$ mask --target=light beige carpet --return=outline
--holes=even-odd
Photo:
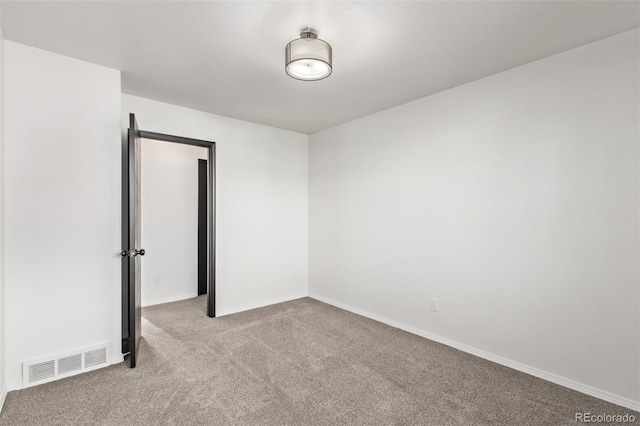
[[[308,298],[293,301],[214,319],[205,316],[205,298],[201,298],[144,308],[143,337],[138,367],[130,370],[126,363],[19,391],[9,392],[0,420],[0,425],[341,425],[573,425],[575,412],[640,415],[627,409],[584,395]]]

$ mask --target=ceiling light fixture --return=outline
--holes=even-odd
[[[317,38],[317,31],[312,28],[304,28],[300,34],[300,38],[294,40],[288,43],[285,49],[285,69],[287,74],[296,79],[308,81],[320,80],[329,76],[332,72],[332,47],[326,42]]]

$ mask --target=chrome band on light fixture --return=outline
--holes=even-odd
[[[300,38],[294,40],[287,44],[285,51],[285,69],[287,74],[296,79],[308,81],[320,80],[329,76],[332,72],[332,50],[330,45],[326,42],[317,38],[317,32],[311,28],[304,28],[300,34]]]

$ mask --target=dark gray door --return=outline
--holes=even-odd
[[[208,278],[208,273],[207,269],[208,263],[208,249],[207,245],[208,237],[208,227],[207,218],[208,210],[207,197],[208,193],[207,182],[207,168],[208,170],[207,160],[202,159],[198,159],[198,223],[198,283],[198,295],[207,294]]]
[[[128,326],[130,367],[135,368],[139,352],[141,332],[141,258],[145,253],[141,246],[141,203],[140,199],[141,169],[141,155],[140,151],[141,137],[134,114],[130,114],[130,123],[128,133],[128,220],[129,246],[127,250],[128,264]]]

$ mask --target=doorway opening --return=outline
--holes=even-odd
[[[130,114],[129,130],[126,139],[123,143],[122,228],[122,352],[129,357],[131,368],[136,366],[140,346],[142,301],[141,271],[144,263],[142,258],[148,252],[141,245],[142,225],[141,202],[143,197],[141,192],[142,140],[148,140],[144,143],[164,144],[169,143],[175,147],[191,146],[199,149],[198,155],[205,158],[196,158],[204,161],[193,162],[195,174],[198,178],[197,193],[198,206],[197,211],[197,224],[200,229],[197,240],[197,247],[193,247],[193,252],[198,254],[191,259],[196,267],[198,277],[193,295],[206,294],[207,307],[206,312],[209,317],[215,318],[215,143],[213,142],[139,130],[134,115]],[[171,263],[171,253],[164,253],[163,263]],[[155,277],[151,274],[151,280],[157,279],[160,283],[160,276]],[[181,238],[179,230],[173,237]],[[162,232],[161,225],[155,232]]]
[[[143,308],[193,298],[207,293],[207,148],[147,139],[141,141],[141,245],[145,250],[145,255],[142,259],[141,290],[141,304]],[[206,297],[201,297],[202,312],[205,312]]]

